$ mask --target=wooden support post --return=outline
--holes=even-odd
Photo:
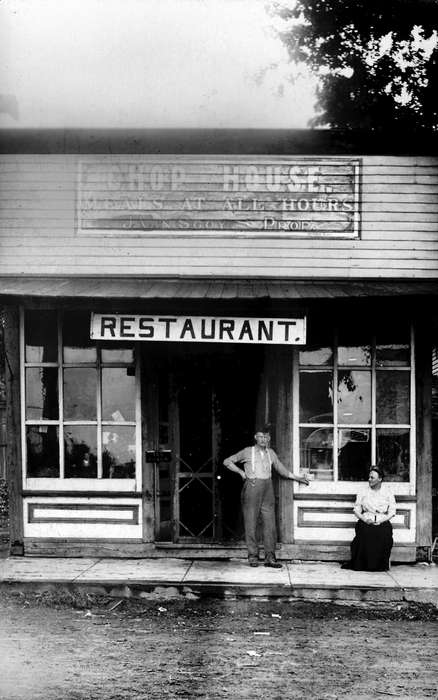
[[[278,348],[272,351],[270,369],[270,379],[273,395],[273,404],[270,410],[274,424],[276,450],[280,459],[288,469],[292,470],[293,458],[293,433],[292,429],[293,415],[293,356],[290,348]],[[279,542],[287,544],[293,543],[293,481],[279,478],[279,495],[278,508]]]
[[[430,324],[426,318],[416,325],[416,360],[415,364],[416,372],[416,453],[417,476],[416,480],[417,498],[417,534],[416,539],[418,560],[427,558],[432,542],[432,340],[430,330]]]
[[[7,434],[6,457],[6,473],[8,486],[10,533],[10,551],[12,555],[24,555],[23,532],[22,474],[21,435],[20,397],[20,353],[19,330],[19,311],[17,307],[8,306],[4,308],[5,330],[4,344],[5,352],[6,409],[6,428]]]
[[[141,363],[142,405],[142,492],[143,514],[143,542],[154,542],[155,536],[155,464],[146,461],[146,450],[156,450],[158,442],[158,396],[157,375],[153,358],[153,352]]]

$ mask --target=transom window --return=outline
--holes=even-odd
[[[388,319],[379,324],[349,321],[335,328],[311,318],[308,330],[308,344],[299,353],[299,441],[300,469],[314,479],[329,481],[360,481],[366,478],[371,464],[383,467],[386,481],[409,482],[413,453],[413,352],[409,323],[398,323]]]
[[[139,401],[133,344],[107,344],[91,341],[89,335],[90,320],[89,313],[80,311],[27,310],[24,315],[23,352],[24,448],[27,478],[50,479],[124,480],[135,479],[139,447]]]

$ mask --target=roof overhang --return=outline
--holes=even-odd
[[[233,279],[141,278],[103,278],[67,277],[13,277],[0,279],[0,297],[19,298],[27,297],[81,299],[191,299],[249,300],[256,299],[287,300],[344,299],[375,297],[395,297],[438,296],[438,281],[362,280],[355,281],[317,280],[313,281],[260,279],[252,280]]]

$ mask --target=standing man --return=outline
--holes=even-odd
[[[282,568],[281,564],[275,560],[276,531],[275,516],[275,500],[271,476],[272,466],[283,477],[308,485],[308,480],[304,477],[292,473],[285,468],[274,451],[269,447],[270,435],[269,430],[258,430],[254,436],[255,446],[245,448],[225,459],[223,463],[227,468],[241,476],[245,483],[242,492],[242,505],[249,565],[254,567],[258,566],[258,544],[256,534],[258,518],[262,515],[265,559],[264,566],[274,568]],[[237,463],[241,463],[243,468],[239,467]]]

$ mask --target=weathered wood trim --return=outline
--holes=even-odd
[[[155,547],[151,544],[142,543],[138,540],[98,541],[87,540],[53,539],[38,540],[30,538],[25,538],[25,549],[26,555],[54,557],[94,557],[143,558],[147,559],[160,558],[201,559],[201,560],[238,558],[243,560],[247,558],[246,547],[201,548],[172,546],[164,547]],[[277,558],[284,560],[331,561],[342,561],[348,559],[350,555],[349,544],[337,542],[333,543],[311,542],[302,541],[298,543],[283,545],[279,547],[276,553]],[[415,545],[395,545],[392,550],[391,561],[396,562],[414,562],[416,555]]]
[[[422,316],[416,325],[416,470],[417,512],[417,547],[430,547],[432,543],[432,346],[431,327],[430,318]]]
[[[10,538],[10,550],[12,555],[20,555],[24,554],[23,545],[23,507],[21,494],[22,488],[21,422],[20,369],[20,335],[19,308],[7,305],[4,309],[5,329],[4,345],[5,351],[6,406],[6,427],[7,433],[6,456],[6,473],[8,486],[9,506]]]
[[[146,462],[146,450],[155,450],[158,444],[158,391],[156,373],[153,360],[154,354],[148,355],[147,362],[142,362],[142,354],[138,343],[136,350],[137,362],[137,380],[140,384],[141,418],[141,430],[142,490],[143,512],[143,541],[148,544],[155,540],[155,521],[156,517],[155,496],[155,465]]]
[[[293,500],[300,501],[319,501],[342,502],[344,501],[354,503],[356,499],[356,494],[320,494],[296,493]],[[417,500],[416,496],[404,495],[396,495],[395,498],[397,503],[415,503]]]
[[[276,418],[275,425],[275,442],[278,454],[281,460],[289,470],[293,470],[293,435],[292,431],[293,419],[293,352],[291,348],[277,347],[279,348],[270,348],[269,356],[270,360],[269,374],[271,378],[273,393],[276,403],[273,407],[273,414]],[[294,489],[293,482],[280,477],[278,488],[278,533],[279,541],[283,543],[292,543],[294,527],[293,520],[293,509]]]
[[[29,497],[50,497],[48,498],[65,497],[92,498],[112,498],[117,499],[124,498],[136,498],[140,499],[143,495],[139,492],[129,491],[124,492],[102,491],[91,491],[73,490],[67,491],[59,490],[55,491],[43,490],[23,490],[22,495],[24,498]]]

